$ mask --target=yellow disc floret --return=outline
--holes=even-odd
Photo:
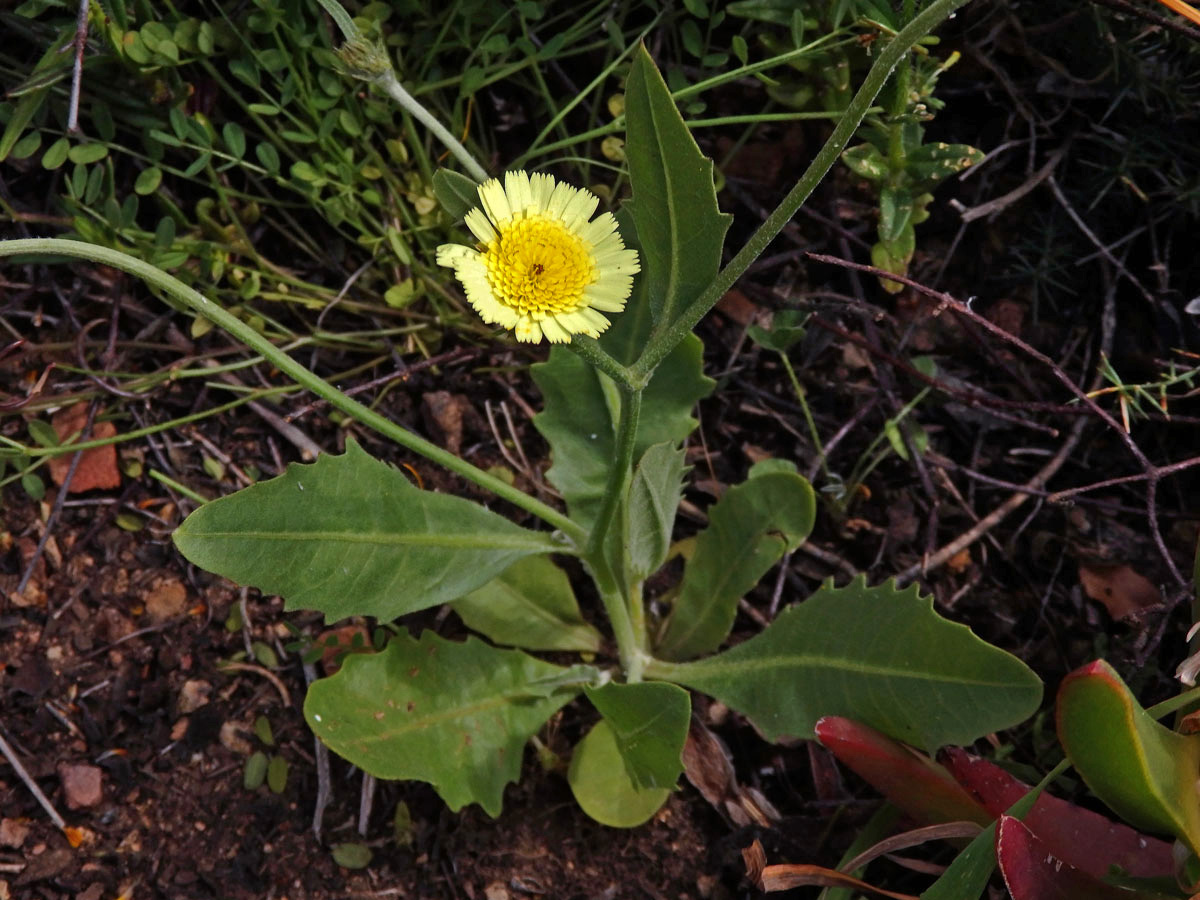
[[[532,216],[510,222],[500,228],[497,238],[490,242],[483,254],[488,280],[496,299],[522,315],[550,315],[572,312],[585,305],[584,290],[596,280],[596,265],[588,247],[559,221],[543,216]]]

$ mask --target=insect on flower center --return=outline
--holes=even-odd
[[[504,224],[483,252],[488,281],[497,300],[524,315],[551,315],[572,311],[587,304],[582,292],[597,279],[595,260],[587,244],[558,220],[550,217],[532,215]]]

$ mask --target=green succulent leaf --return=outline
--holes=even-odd
[[[657,570],[664,562],[668,553],[677,509],[682,495],[685,453],[682,447],[665,442],[650,446],[638,463],[633,474],[628,503],[625,508],[627,517],[626,542],[630,570],[634,578],[643,579]]]
[[[641,245],[642,279],[650,296],[655,324],[660,328],[671,323],[711,282],[718,271],[724,238],[732,217],[719,211],[713,179],[713,163],[700,152],[666,85],[644,46],[636,51],[624,95],[627,135],[626,151],[633,190],[632,212]]]
[[[378,778],[419,780],[430,783],[454,812],[475,801],[493,818],[501,812],[503,788],[519,776],[524,744],[552,714],[568,702],[578,690],[554,690],[571,670],[545,663],[517,650],[500,650],[472,637],[464,643],[449,642],[426,630],[417,641],[404,633],[393,639],[381,654],[350,654],[337,674],[314,683],[309,689],[303,709],[312,731],[336,753]]]
[[[369,456],[351,439],[343,456],[321,456],[314,464],[289,466],[285,474],[199,507],[172,536],[182,554],[198,566],[286,599],[286,609],[318,609],[330,621],[353,615],[369,615],[386,620],[455,599],[484,584],[520,558],[563,549],[550,535],[526,530],[468,500],[418,489],[398,470]]]
[[[630,781],[636,789],[657,788],[673,788],[683,768],[681,758],[688,731],[691,712],[690,695],[686,690],[664,682],[642,682],[635,684],[610,683],[598,688],[586,688],[585,693],[609,726]]]
[[[755,466],[746,482],[729,489],[710,512],[710,526],[698,535],[695,549],[687,566],[666,628],[655,652],[664,659],[689,659],[717,649],[731,631],[738,602],[784,554],[796,548],[809,534],[815,521],[815,497],[809,482],[793,470],[781,469],[773,459],[765,469]]]
[[[857,720],[892,737],[929,750],[948,744],[965,745],[988,733],[1021,722],[1036,711],[1043,691],[1040,680],[1021,660],[979,639],[965,626],[945,620],[933,610],[931,598],[920,596],[915,585],[899,591],[892,582],[870,588],[861,576],[846,587],[823,586],[804,602],[788,608],[762,633],[718,655],[684,664],[651,664],[646,673],[704,692],[747,716],[770,741],[785,736],[811,739],[817,719],[830,714]]]
[[[603,719],[596,724],[576,747],[568,771],[568,782],[576,800],[585,813],[602,824],[612,827],[632,828],[645,823],[662,807],[670,793],[670,788],[639,788],[631,781],[619,749],[616,736],[607,721]]]
[[[545,555],[522,558],[483,586],[452,602],[451,606],[468,626],[496,643],[534,650],[556,650],[597,653],[602,648],[603,638],[599,631],[584,620],[566,574]]]
[[[1057,724],[1059,740],[1073,766],[1095,794],[1131,825],[1149,831],[1173,834],[1194,853],[1200,854],[1200,808],[1195,785],[1200,766],[1200,734],[1182,735],[1159,724],[1139,704],[1115,670],[1104,661],[1093,662],[1068,675],[1060,687],[1057,700]]]

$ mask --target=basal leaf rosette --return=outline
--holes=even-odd
[[[611,324],[604,314],[622,311],[631,292],[633,275],[641,270],[636,250],[625,247],[613,215],[606,212],[592,220],[599,201],[591,192],[558,182],[550,175],[517,171],[505,173],[503,185],[493,178],[478,187],[480,205],[467,213],[464,221],[479,242],[473,247],[446,243],[437,249],[437,264],[452,268],[468,299],[484,321],[513,330],[518,341],[536,343],[544,337],[552,343],[569,343],[575,333],[596,337]]]

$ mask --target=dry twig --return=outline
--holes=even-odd
[[[1,733],[0,736],[0,751],[8,761],[18,776],[45,811],[53,823],[60,829],[66,828],[66,822],[56,810],[22,764],[15,752]]]
[[[1040,363],[1086,407],[1114,431],[1143,469],[1143,478],[1147,482],[1146,509],[1147,523],[1157,549],[1173,579],[1179,586],[1187,583],[1166,546],[1157,522],[1157,485],[1162,475],[1174,470],[1171,466],[1159,467],[1152,463],[1126,430],[1083,389],[1078,386],[1054,361],[1021,339],[1011,334],[949,295],[929,288],[908,277],[887,272],[881,269],[821,254],[807,253],[810,259],[864,272],[901,283],[937,300],[940,305],[932,312],[935,316],[948,309],[973,322],[997,338],[1017,348]],[[1032,495],[1020,490],[965,534],[899,575],[898,580],[903,583],[944,563],[1024,503]],[[1039,491],[1064,462],[1082,434],[1081,420],[1076,420],[1067,439],[1054,456],[1029,482],[1029,487]]]

